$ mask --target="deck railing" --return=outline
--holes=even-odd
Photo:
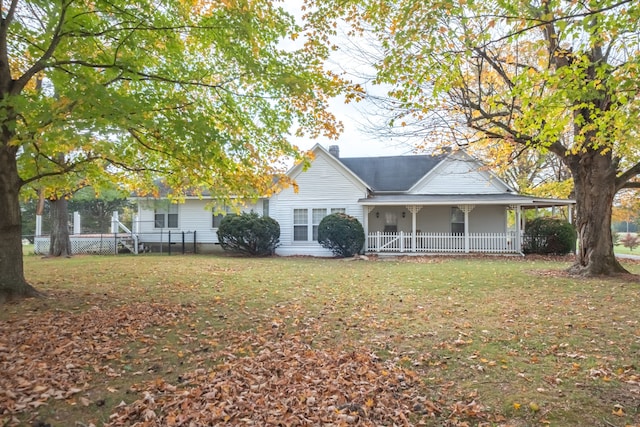
[[[482,253],[520,253],[520,248],[516,247],[515,233],[470,233],[467,240],[464,234],[438,233],[416,233],[415,238],[411,232],[396,232],[392,233],[378,232],[372,232],[367,235],[367,251],[372,252],[410,252],[433,253],[463,253],[467,252]]]

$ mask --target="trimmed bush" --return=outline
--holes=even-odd
[[[217,233],[220,246],[225,250],[255,256],[265,256],[272,255],[279,244],[280,231],[280,227],[278,223],[275,219],[268,217],[262,217],[254,212],[237,215],[231,214],[227,215],[222,219]]]
[[[533,254],[553,254],[564,255],[575,251],[577,235],[574,227],[563,219],[546,217],[540,217],[528,222],[525,228],[523,252]]]
[[[365,237],[363,226],[356,218],[343,213],[334,213],[324,217],[318,227],[318,242],[325,248],[332,250],[333,254],[339,257],[350,257],[359,253],[363,248]]]

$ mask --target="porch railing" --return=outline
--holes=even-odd
[[[414,233],[400,232],[389,233],[381,232],[372,232],[367,235],[367,251],[372,252],[410,252],[433,253],[463,253],[467,252],[480,253],[520,253],[520,248],[516,247],[516,233],[470,233],[467,240],[464,234],[438,233]]]

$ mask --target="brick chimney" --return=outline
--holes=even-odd
[[[340,157],[339,152],[339,146],[337,145],[330,145],[328,149],[329,153],[333,155],[334,157],[338,158]]]

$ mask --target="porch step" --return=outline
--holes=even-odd
[[[132,253],[135,254],[137,253],[135,246],[135,242],[133,238],[129,237],[119,238],[119,243],[123,245],[126,248]]]

